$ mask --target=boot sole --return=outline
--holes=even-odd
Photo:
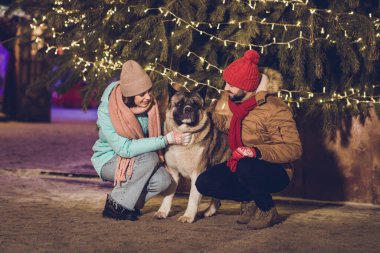
[[[237,220],[236,223],[241,225],[245,225],[249,223],[249,221],[245,222],[244,220],[244,222]]]
[[[254,230],[259,230],[272,227],[275,225],[273,224],[272,224],[268,226],[258,227],[253,227],[248,225],[248,228]]]
[[[138,217],[133,215],[130,215],[120,216],[111,212],[105,210],[104,212],[103,210],[103,217],[108,218],[114,219],[117,220],[122,220],[137,221],[138,219]]]
[[[247,227],[250,229],[255,230],[259,230],[272,227],[277,224],[278,217],[275,217],[271,222],[269,225],[265,226],[255,227],[251,225],[250,227],[249,223]]]

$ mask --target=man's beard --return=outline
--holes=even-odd
[[[234,95],[234,96],[230,98],[232,100],[230,101],[237,102],[241,102],[244,97],[245,97],[246,94],[247,93],[242,90],[239,91],[239,92]]]

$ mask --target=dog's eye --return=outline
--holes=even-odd
[[[176,102],[176,107],[183,107],[183,102],[178,102],[177,104]]]

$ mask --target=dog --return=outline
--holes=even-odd
[[[228,145],[228,140],[227,135],[220,132],[213,124],[210,113],[205,108],[205,98],[207,90],[206,86],[198,92],[177,91],[170,85],[168,86],[169,98],[169,103],[166,112],[166,122],[164,132],[167,133],[175,129],[181,132],[186,132],[193,133],[189,145],[172,145],[167,148],[165,154],[165,159],[169,172],[173,179],[171,186],[167,190],[159,210],[155,214],[156,218],[163,219],[167,217],[171,209],[172,201],[178,185],[180,175],[191,180],[191,188],[187,208],[184,214],[177,220],[184,223],[192,223],[195,219],[202,196],[196,188],[195,183],[199,175],[208,167],[226,161],[231,154]],[[211,216],[216,212],[220,205],[220,201],[216,199],[212,199],[209,206],[204,213],[205,218]]]

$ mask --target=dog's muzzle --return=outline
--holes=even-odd
[[[184,114],[186,114],[194,112],[194,109],[190,106],[185,106],[183,112],[184,110]]]
[[[183,116],[182,123],[189,124],[187,123],[192,123],[193,116],[194,110],[195,109],[190,106],[185,106],[183,110]]]

